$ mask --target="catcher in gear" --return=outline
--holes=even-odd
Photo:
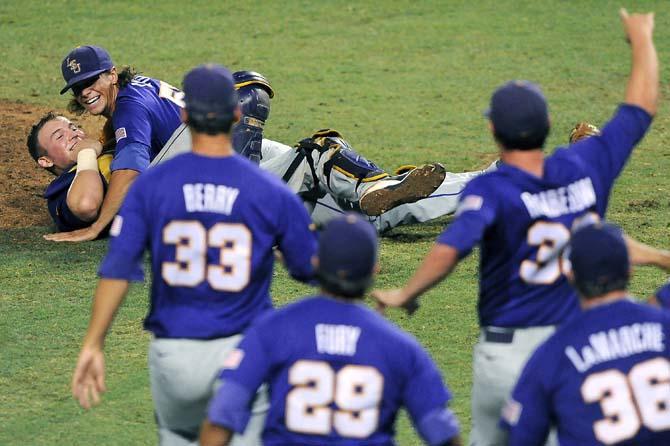
[[[291,188],[302,197],[315,223],[321,225],[346,211],[355,211],[365,215],[381,234],[399,225],[424,222],[455,212],[460,192],[469,180],[484,171],[449,173],[438,163],[428,164],[420,167],[404,166],[391,175],[356,152],[340,133],[331,129],[321,130],[292,147],[263,137],[263,130],[270,113],[270,100],[275,94],[270,82],[260,73],[249,71],[237,71],[234,75],[243,117],[233,130],[233,144],[236,151],[254,161],[258,161],[261,168],[281,177]],[[175,132],[176,136],[168,142],[152,163],[161,162],[179,153],[190,150],[187,128]]]

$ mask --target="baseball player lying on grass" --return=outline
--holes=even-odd
[[[73,96],[68,108],[73,112],[104,116],[111,122],[108,127],[116,142],[116,149],[111,165],[111,173],[108,190],[96,218],[89,226],[70,232],[45,235],[47,240],[76,242],[92,240],[100,236],[117,212],[129,187],[139,174],[148,168],[172,156],[172,147],[184,147],[184,151],[190,150],[190,135],[180,123],[179,114],[183,107],[183,92],[160,80],[138,75],[132,67],[124,67],[117,71],[109,53],[103,48],[92,45],[75,47],[62,61],[61,70],[66,84],[61,94],[71,89]],[[362,193],[374,187],[374,193],[368,201],[375,215],[394,206],[426,197],[440,185],[445,175],[443,167],[435,163],[413,171],[401,178],[391,181],[381,181],[386,175],[365,178],[365,187],[356,188]],[[366,207],[362,205],[361,210],[366,213]]]
[[[423,222],[454,213],[459,194],[469,180],[483,172],[448,173],[441,164],[433,163],[418,167],[406,166],[395,175],[391,175],[355,151],[338,131],[330,129],[320,130],[310,137],[302,140],[294,148],[263,137],[263,129],[270,112],[270,100],[274,95],[274,91],[266,78],[261,74],[250,71],[239,71],[234,74],[242,111],[242,118],[233,131],[233,144],[236,151],[259,164],[262,169],[270,171],[283,178],[292,189],[302,197],[315,223],[321,225],[346,211],[355,211],[367,216],[379,232],[387,231],[399,225]],[[156,163],[190,149],[186,132],[180,132],[180,137],[168,142],[152,162]]]
[[[449,173],[439,164],[429,164],[419,167],[407,166],[396,177],[390,175],[355,152],[339,133],[333,130],[320,131],[311,137],[301,141],[296,148],[262,138],[262,127],[269,113],[269,98],[274,94],[269,84],[262,76],[252,72],[237,72],[235,76],[244,116],[235,128],[234,143],[240,153],[253,160],[260,160],[261,167],[282,177],[304,201],[315,223],[321,225],[349,209],[365,214],[381,233],[399,225],[422,222],[453,213],[461,190],[467,181],[482,172]],[[110,177],[109,166],[113,150],[106,150],[104,163],[99,170],[105,174],[95,200],[86,200],[86,212],[82,214],[71,191],[78,190],[74,186],[85,178],[79,172],[92,168],[90,164],[75,166],[77,150],[72,151],[75,141],[85,138],[84,133],[62,116],[48,114],[32,127],[28,140],[30,154],[41,166],[60,176],[49,186],[45,194],[54,221],[60,231],[72,231],[88,227],[97,220]],[[152,166],[190,149],[188,129],[179,127],[162,150],[152,161]],[[113,148],[115,140],[108,138],[115,133],[109,120],[100,138]],[[64,130],[54,139],[50,131],[57,123]],[[249,146],[262,146],[260,152],[249,151]],[[62,149],[57,145],[67,140],[69,145]],[[53,240],[71,240],[64,235]],[[59,157],[61,149],[70,157]]]

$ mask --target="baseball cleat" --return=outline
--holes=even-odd
[[[401,179],[382,180],[365,192],[359,203],[361,212],[369,216],[377,216],[397,206],[425,198],[435,191],[444,181],[446,174],[445,168],[439,163],[433,163],[420,166],[410,171]]]

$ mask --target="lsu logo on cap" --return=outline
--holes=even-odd
[[[120,127],[122,128],[118,128],[115,132],[115,138],[117,142],[127,137],[127,133],[125,127]]]
[[[75,74],[79,73],[81,70],[80,63],[77,62],[76,59],[69,59],[68,57],[67,62],[67,67]]]

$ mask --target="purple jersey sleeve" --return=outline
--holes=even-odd
[[[653,117],[640,107],[627,104],[621,104],[612,118],[603,128],[600,136],[589,137],[572,145],[570,149],[579,155],[594,174],[599,178],[608,193],[616,178],[620,174],[634,147],[643,138],[651,123]]]
[[[142,264],[144,251],[147,246],[149,226],[144,203],[145,194],[143,189],[144,180],[140,177],[132,184],[121,208],[110,229],[110,240],[108,252],[101,264],[99,270],[100,278],[119,279],[133,281],[142,281],[144,277]]]
[[[510,431],[509,446],[541,445],[545,443],[551,424],[551,401],[542,377],[546,376],[546,370],[541,366],[547,361],[542,358],[542,346],[529,360],[517,382],[511,397],[503,408],[501,425]],[[547,364],[554,364],[550,360]]]
[[[442,234],[438,237],[437,242],[451,246],[457,250],[460,258],[466,257],[481,240],[487,228],[495,222],[497,204],[495,195],[489,193],[487,189],[482,186],[476,177],[465,188],[460,198],[456,214],[456,218]]]
[[[410,377],[403,391],[403,402],[415,424],[420,426],[423,420],[437,410],[444,409],[451,396],[448,390],[444,384],[440,373],[437,367],[425,350],[417,344],[414,357],[414,362],[410,372]]]
[[[670,282],[669,282],[657,290],[655,294],[657,300],[660,306],[665,309],[670,309]]]
[[[284,257],[284,264],[293,278],[305,282],[313,278],[313,268],[311,262],[312,255],[316,252],[317,238],[309,216],[301,200],[293,193],[288,190],[281,196],[285,203],[279,216],[279,231],[282,235],[278,242],[279,248]]]
[[[122,97],[116,101],[116,108],[112,118],[116,141],[116,152],[111,166],[111,170],[129,169],[141,172],[147,169],[149,164],[152,141],[151,117],[144,106],[131,98]]]
[[[224,367],[220,375],[223,384],[212,399],[208,414],[208,419],[215,424],[229,428],[237,432],[243,432],[250,416],[250,403],[258,388],[266,378],[272,366],[272,354],[265,346],[260,334],[262,329],[258,328],[260,324],[255,324],[245,332],[244,337],[238,347],[230,353],[224,362]],[[232,397],[232,402],[225,401]]]

